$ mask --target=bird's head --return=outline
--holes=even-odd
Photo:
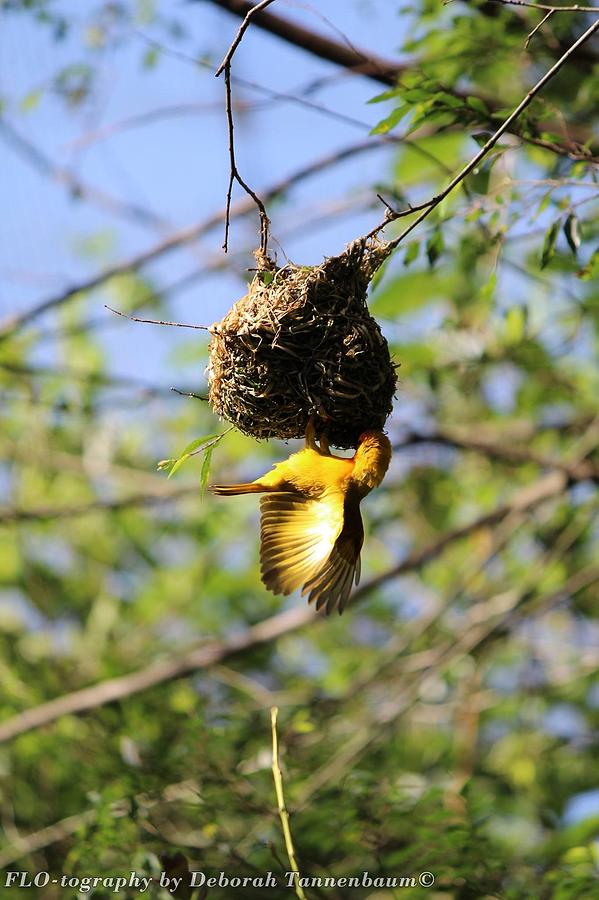
[[[354,466],[352,478],[368,491],[376,487],[381,483],[388,468],[392,454],[392,449],[390,441],[382,431],[376,430],[367,430],[360,435],[354,461]]]

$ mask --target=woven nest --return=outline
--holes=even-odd
[[[390,251],[383,245],[369,246],[358,240],[339,256],[330,258],[317,267],[301,267],[289,264],[277,269],[265,259],[243,298],[236,303],[221,322],[212,326],[208,371],[209,400],[215,412],[235,425],[241,431],[256,438],[303,438],[309,418],[314,415],[316,432],[325,434],[331,443],[340,448],[356,447],[359,435],[367,429],[382,429],[390,413],[396,385],[396,374],[385,338],[367,308],[366,295],[369,282]]]

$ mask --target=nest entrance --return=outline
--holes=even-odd
[[[371,278],[391,250],[384,244],[370,245],[358,240],[339,256],[327,259],[318,267],[301,267],[288,264],[276,270],[271,264],[257,273],[244,297],[236,303],[222,321],[212,326],[208,371],[209,400],[215,412],[235,425],[239,430],[255,438],[303,438],[310,415],[315,417],[316,433],[324,433],[332,444],[341,448],[356,447],[360,433],[369,429],[382,429],[391,410],[397,379],[385,337],[366,307],[366,292]]]

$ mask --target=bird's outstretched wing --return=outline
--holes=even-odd
[[[339,492],[333,492],[317,500],[293,492],[276,492],[261,498],[261,565],[262,579],[266,586],[275,593],[288,594],[301,586],[309,601],[315,603],[318,611],[324,606],[327,615],[337,606],[341,613],[347,602],[353,582],[359,579],[359,556],[363,539],[363,530],[358,503]]]

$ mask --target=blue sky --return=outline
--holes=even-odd
[[[121,31],[116,46],[90,46],[97,38],[97,12],[103,4],[59,2],[52,7],[72,19],[68,39],[55,43],[48,28],[35,23],[30,15],[0,14],[0,88],[6,122],[54,163],[96,190],[151,211],[160,221],[159,226],[140,225],[84,201],[73,200],[64,185],[41,174],[0,133],[0,183],[5,206],[11,213],[0,222],[0,315],[28,307],[102,268],[147,248],[174,229],[198,222],[224,206],[228,167],[222,81],[192,61],[200,55],[218,63],[239,26],[238,20],[209,3],[158,2],[156,8],[162,20],[179,20],[188,34],[178,41],[160,23],[143,21],[144,2],[126,4],[138,17],[133,26]],[[299,263],[316,263],[380,220],[379,208],[364,209],[371,185],[389,175],[391,150],[384,148],[356,157],[309,180],[294,189],[287,202],[272,208],[273,232],[290,258]],[[237,116],[237,149],[240,171],[258,191],[315,159],[363,139],[367,132],[287,101],[267,101],[252,89],[236,86],[235,99],[251,107]],[[279,91],[296,93],[315,81],[323,81],[309,99],[374,125],[384,113],[384,107],[366,104],[380,90],[376,83],[346,73],[257,29],[250,29],[234,60],[234,74]],[[385,0],[327,0],[314,5],[281,0],[275,11],[340,40],[336,27],[354,44],[395,58],[407,24]],[[102,332],[116,370],[154,380],[165,377],[174,348],[192,334],[131,325],[118,319]],[[220,317],[243,291],[244,268],[253,262],[248,254],[233,265],[233,271],[204,276],[199,283],[175,295],[168,313],[185,321],[209,323]],[[170,255],[147,269],[163,287],[220,259],[223,229],[216,228],[200,242]],[[85,61],[94,65],[96,86],[89,100],[71,109],[51,90],[54,77],[65,67]],[[231,254],[248,250],[254,242],[254,218],[232,227]],[[86,300],[89,317],[109,316],[102,303],[115,301],[98,290]],[[152,47],[155,40],[171,52],[161,52],[153,69],[143,68],[142,60]],[[137,127],[121,127],[126,120],[161,109],[160,117]],[[200,107],[185,114],[165,114],[165,109]],[[340,214],[319,223],[313,221],[337,208]],[[102,139],[102,130],[119,129]],[[42,354],[53,355],[48,342]]]

